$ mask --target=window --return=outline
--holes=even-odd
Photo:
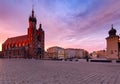
[[[21,43],[19,43],[19,47],[21,47]]]
[[[22,46],[25,46],[25,43],[23,43]]]
[[[18,44],[16,42],[15,47],[18,47]]]
[[[7,45],[5,45],[5,49],[7,50]]]
[[[7,46],[7,49],[9,49],[9,43]]]
[[[37,40],[40,41],[41,41],[41,36],[39,36],[41,35],[37,36]]]
[[[12,48],[12,44],[10,44],[10,48]]]

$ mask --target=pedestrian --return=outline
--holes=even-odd
[[[90,57],[86,56],[86,62],[89,62],[89,58]]]

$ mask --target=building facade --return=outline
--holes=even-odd
[[[113,28],[113,24],[112,27],[110,31],[109,32],[108,31],[109,35],[106,39],[107,46],[107,50],[106,54],[108,59],[119,59],[120,57],[120,40],[119,39],[120,37],[117,35],[116,34],[117,31]]]
[[[42,28],[42,24],[40,24],[38,29],[37,30],[36,23],[37,25],[37,20],[34,14],[34,10],[32,8],[32,13],[30,17],[29,18],[29,25],[27,33],[27,35],[18,36],[16,37],[8,38],[2,45],[2,49],[3,55],[5,58],[9,58],[7,57],[12,58],[43,58],[44,56],[44,30]]]
[[[79,49],[69,48],[65,49],[60,47],[55,46],[53,47],[48,48],[46,54],[47,52],[48,58],[55,59],[63,59],[76,58],[85,58],[83,57],[88,56],[88,52],[87,51],[83,49]]]
[[[51,47],[47,49],[48,57],[52,59],[65,59],[64,52],[64,48],[59,47],[57,46],[53,46],[55,47]]]
[[[106,54],[106,50],[97,50],[99,51],[94,51],[90,54],[92,54],[91,58],[107,58]]]
[[[65,57],[68,58],[79,58],[77,59],[82,58],[86,58],[84,57],[88,56],[88,52],[86,50],[82,49],[76,49],[72,48],[68,48],[66,49],[65,50]]]
[[[68,58],[75,58],[76,56],[76,50],[72,48],[69,48],[65,49],[65,57]]]
[[[3,58],[2,51],[0,51],[0,58]]]
[[[100,58],[106,58],[106,51],[104,50],[100,50],[98,51],[97,52],[97,57]]]

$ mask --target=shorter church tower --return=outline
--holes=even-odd
[[[45,58],[43,57],[44,55],[44,38],[45,40],[44,34],[44,30],[42,28],[42,24],[40,24],[38,29],[37,32],[37,49],[38,47],[37,52],[37,57],[40,58]]]
[[[109,59],[118,59],[119,57],[119,36],[117,35],[116,34],[117,31],[113,28],[113,24],[112,27],[110,31],[109,32],[108,31],[109,35],[106,39],[107,43],[107,52],[106,52],[108,60]]]

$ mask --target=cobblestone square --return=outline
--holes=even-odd
[[[88,63],[84,61],[81,61],[81,60],[77,62],[75,61],[50,61],[44,60],[26,59],[0,59],[0,84],[120,84],[120,64],[114,63],[92,63],[90,62]]]

